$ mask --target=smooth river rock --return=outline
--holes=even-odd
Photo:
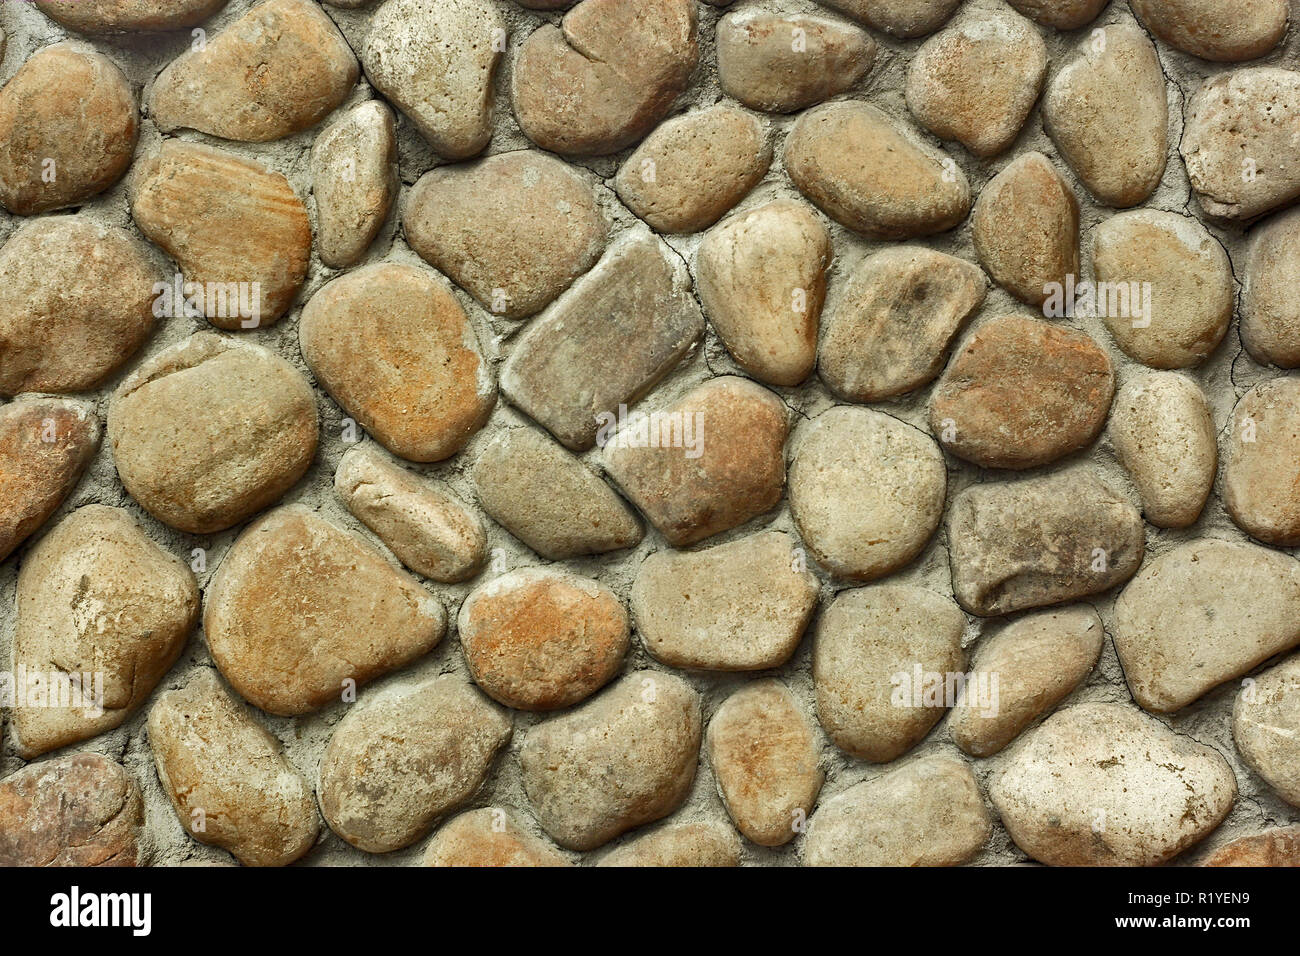
[[[1265,780],[1274,791],[1291,805],[1300,806],[1300,656],[1292,656],[1249,681],[1238,694],[1233,713],[1233,739],[1245,763]]]
[[[169,0],[165,4],[154,0],[35,0],[35,5],[50,18],[75,31],[92,35],[180,30],[199,24],[224,7],[229,0]]]
[[[1246,254],[1242,283],[1240,332],[1242,344],[1257,363],[1289,369],[1300,367],[1300,302],[1289,293],[1293,278],[1300,270],[1300,209],[1278,213],[1252,231]]]
[[[423,865],[433,867],[558,867],[570,865],[569,860],[554,846],[528,832],[503,808],[487,807],[461,813],[442,826],[430,842],[423,856]]]
[[[734,830],[724,823],[707,822],[702,823],[668,824],[628,841],[602,857],[595,865],[604,867],[734,867],[740,864],[741,843]]]
[[[1215,0],[1129,0],[1134,13],[1151,32],[1171,46],[1211,61],[1230,62],[1254,59],[1265,55],[1275,47],[1286,34],[1290,5],[1287,0],[1238,0],[1234,3],[1224,4]]]
[[[1289,548],[1300,543],[1300,379],[1283,377],[1263,382],[1246,393],[1237,404],[1230,423],[1231,429],[1225,439],[1221,492],[1224,504],[1234,522],[1252,536],[1268,544]]]
[[[395,126],[392,111],[380,101],[374,99],[354,108],[325,130],[316,140],[311,153],[312,182],[317,211],[317,247],[322,263],[333,268],[345,268],[358,262],[368,250],[384,224],[399,191]]]
[[[961,0],[818,0],[822,5],[848,15],[867,24],[872,27],[902,39],[909,39],[930,33],[942,26],[960,5]]]

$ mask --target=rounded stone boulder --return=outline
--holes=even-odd
[[[1014,159],[985,186],[976,202],[972,216],[972,240],[979,261],[997,283],[1023,302],[1039,306],[1051,297],[1053,289],[1063,287],[1069,277],[1079,275],[1079,206],[1073,191],[1051,162],[1040,152],[1027,152]]]
[[[832,741],[850,755],[878,763],[893,761],[919,743],[956,701],[949,696],[954,676],[965,670],[962,642],[967,618],[952,600],[935,592],[911,585],[877,585],[840,592],[817,623],[813,653],[813,675],[818,720]]]
[[[524,40],[513,65],[512,98],[515,115],[524,134],[541,148],[564,155],[586,156],[611,154],[636,142],[664,117],[687,85],[698,60],[697,5],[693,0],[584,0],[566,13],[559,25],[545,23]]]
[[[898,239],[944,232],[964,220],[971,207],[971,190],[967,178],[954,161],[923,141],[916,132],[898,124],[881,110],[863,101],[827,103],[802,114],[787,137],[784,156],[787,173],[800,191],[835,220],[856,231],[877,239]]]
[[[464,600],[458,616],[458,630],[463,653],[473,680],[492,698],[515,709],[534,711],[561,709],[585,699],[609,682],[621,667],[630,643],[629,617],[619,598],[603,584],[562,569],[526,568],[503,574],[477,588]]]
[[[791,442],[790,505],[795,524],[813,557],[835,576],[867,581],[882,577],[906,565],[921,552],[939,524],[946,496],[947,470],[937,444],[923,432],[882,412],[840,405],[799,426]]]
[[[1232,809],[1238,790],[1232,768],[1218,752],[1124,704],[1090,703],[1063,709],[1026,737],[990,786],[990,797],[1015,843],[1036,861],[1057,866],[1154,866],[1168,860],[1198,842],[1219,825]]]
[[[595,201],[591,184],[566,163],[538,151],[522,150],[493,156],[473,164],[437,167],[423,176],[410,191],[403,218],[404,235],[412,248],[424,259],[451,278],[491,312],[509,318],[523,318],[541,310],[594,265],[605,248],[609,223]]]
[[[1300,270],[1300,208],[1280,213],[1270,218],[1253,231],[1247,253],[1243,281],[1240,330],[1242,343],[1253,358],[1262,365],[1274,365],[1285,369],[1300,368],[1300,302],[1290,293],[1294,277]]]
[[[1291,805],[1300,806],[1300,656],[1292,656],[1249,681],[1238,694],[1233,713],[1233,739],[1246,764],[1263,778],[1274,791]]]
[[[685,801],[695,776],[701,740],[702,721],[700,696],[681,678],[656,671],[636,671],[575,710],[535,725],[527,734],[519,756],[525,792],[542,826],[560,845],[573,850],[592,850],[634,827],[668,816]]]
[[[150,0],[35,0],[36,7],[56,22],[78,32],[92,35],[179,30],[197,25],[223,8],[229,0],[170,0],[165,4]]]
[[[315,396],[305,378],[284,360],[268,350],[248,342],[207,333],[199,333],[150,357],[125,379],[113,395],[108,414],[108,436],[118,474],[127,491],[152,515],[172,527],[195,534],[209,534],[229,528],[279,500],[305,473],[314,458],[319,430]]]
[[[1263,56],[1276,47],[1286,34],[1290,7],[1288,0],[1239,0],[1235,3],[1226,4],[1213,0],[1129,0],[1132,10],[1145,26],[1160,39],[1174,47],[1207,60],[1225,62],[1249,60]]]
[[[924,43],[913,58],[907,74],[906,97],[908,108],[917,121],[941,139],[957,140],[978,157],[990,157],[1011,147],[1039,96],[1046,74],[1048,62],[1046,46],[1038,30],[1027,19],[1001,6],[970,6],[950,25]]]
[[[1145,518],[1157,527],[1178,528],[1191,526],[1198,519],[1213,488],[1218,462],[1217,436],[1209,405],[1199,386],[1192,379],[1170,372],[1152,372],[1129,380],[1115,398],[1107,430],[1119,461],[1125,467],[1141,495]]]
[[[476,793],[487,776],[495,756],[511,737],[511,719],[459,676],[445,675],[412,687],[391,686],[362,700],[338,723],[322,758],[318,777],[321,811],[332,830],[353,846],[370,853],[384,853],[403,848],[423,838],[438,818],[462,805]]]
[[[528,832],[504,808],[489,807],[462,812],[441,827],[430,842],[423,856],[423,865],[430,867],[559,867],[571,865],[568,859],[552,845]]]
[[[690,112],[672,118],[657,127],[628,158],[613,180],[614,189],[629,209],[658,232],[683,234],[702,231],[713,225],[762,179],[771,163],[772,153],[763,124],[751,114],[731,106],[721,105]]]
[[[1087,334],[1026,317],[1011,314],[983,323],[958,351],[930,397],[930,426],[946,450],[985,468],[1027,469],[1045,464],[1090,445],[1105,424],[1115,389],[1114,369],[1106,352]]]
[[[417,462],[441,461],[457,453],[486,422],[496,401],[496,386],[467,315],[450,291],[427,271],[403,264],[380,263],[354,270],[324,286],[308,303],[300,317],[299,336],[303,358],[326,391],[363,427],[395,455]]]
[[[0,250],[0,375],[0,394],[9,395],[30,391],[62,393],[88,391],[101,385],[141,347],[155,326],[154,304],[165,273],[149,247],[126,231],[75,215],[39,218],[21,227]]]
[[[1128,356],[1157,369],[1186,368],[1202,363],[1216,349],[1226,333],[1236,305],[1236,290],[1231,263],[1222,245],[1195,219],[1170,212],[1143,209],[1119,214],[1096,227],[1093,234],[1093,268],[1097,281],[1115,289],[1117,309],[1111,309],[1111,290],[1106,291],[1107,302],[1103,318],[1116,343]],[[1098,312],[1102,294],[1098,287]]]
[[[819,218],[803,203],[781,199],[730,218],[706,235],[698,250],[695,263],[696,287],[706,314],[731,355],[746,372],[762,382],[782,386],[797,386],[809,376],[816,361],[818,325],[826,294],[827,272],[834,254],[830,234]]]
[[[29,215],[79,204],[109,188],[125,174],[133,158],[139,126],[139,114],[129,81],[110,59],[71,43],[57,43],[31,56],[0,91],[0,206],[17,215]]]
[[[1284,547],[1300,546],[1300,378],[1278,378],[1258,384],[1242,397],[1233,413],[1231,431],[1225,440],[1222,492],[1224,505],[1235,523],[1252,536],[1268,544]]]
[[[819,765],[820,749],[812,724],[786,686],[775,680],[763,680],[749,684],[731,696],[718,708],[708,726],[707,745],[709,760],[721,797],[733,821],[744,836],[760,846],[780,846],[792,840],[812,811],[825,776]]]
[[[1073,30],[1092,22],[1111,0],[1008,0],[1011,6],[1026,16],[1042,24],[1062,30]]]
[[[858,28],[827,17],[800,15],[780,15],[749,8],[727,13],[717,25],[718,80],[724,92],[753,109],[777,112],[795,112],[853,88],[870,70],[876,57],[876,44],[869,34]]]
[[[368,681],[411,662],[433,649],[445,632],[446,613],[439,601],[357,535],[336,527],[302,505],[277,509],[246,529],[227,552],[207,588],[203,624],[208,648],[221,673],[242,696],[266,712],[288,717],[311,712],[343,697]]]

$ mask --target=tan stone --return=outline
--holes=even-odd
[[[753,109],[789,113],[811,106],[853,88],[870,70],[876,58],[876,43],[865,31],[831,18],[805,15],[778,15],[759,9],[747,8],[726,14],[718,23],[716,36],[718,79],[723,91]]]
[[[140,117],[129,81],[109,58],[69,43],[59,43],[37,52],[26,61],[0,91],[0,206],[17,215],[29,215],[79,204],[111,187],[125,174],[133,159]]]
[[[331,829],[354,847],[373,853],[387,852],[411,845],[426,836],[438,818],[466,803],[483,784],[495,756],[511,737],[511,719],[456,675],[445,675],[412,687],[390,687],[366,697],[339,722],[322,757],[319,776],[320,806]]]
[[[866,581],[882,577],[906,565],[921,552],[937,527],[944,508],[947,474],[942,455],[930,436],[880,411],[839,405],[808,422],[801,423],[791,442],[790,509],[803,541],[816,561],[836,576]]]
[[[1164,211],[1143,209],[1116,215],[1093,230],[1093,268],[1098,282],[1120,286],[1114,311],[1108,293],[1106,308],[1097,307],[1117,344],[1128,355],[1149,366],[1160,369],[1185,368],[1199,364],[1211,355],[1225,336],[1237,302],[1231,262],[1221,244],[1195,219]]]
[[[925,35],[939,28],[949,19],[960,4],[962,0],[817,0],[821,4],[853,17],[879,30],[904,39]]]
[[[701,737],[700,697],[684,680],[672,675],[651,671],[633,672],[580,708],[536,725],[527,734],[519,756],[525,791],[542,827],[564,848],[591,850],[634,827],[665,817],[683,804],[695,776]]]
[[[1260,546],[1204,539],[1176,546],[1150,562],[1121,593],[1115,604],[1113,640],[1130,690],[1137,703],[1148,710],[1163,713],[1177,711],[1220,684],[1242,676],[1272,656],[1300,645],[1300,562],[1284,554]]]
[[[1015,843],[1035,860],[1057,866],[1150,866],[1164,862],[1201,840],[1225,818],[1232,808],[1238,790],[1232,769],[1219,753],[1123,704],[1095,703],[1074,706],[1056,713],[1019,743],[1008,764],[990,785],[990,797]]]
[[[596,263],[605,247],[610,223],[595,201],[591,184],[572,167],[539,151],[523,150],[490,157],[472,165],[438,167],[424,175],[410,192],[403,220],[405,238],[416,252],[476,298],[489,311],[510,318],[523,318],[541,310]]]
[[[596,265],[521,333],[501,371],[501,389],[508,399],[572,449],[581,451],[593,447],[605,416],[618,415],[620,405],[635,403],[678,363],[704,333],[704,319],[691,292],[691,281],[684,262],[670,247],[644,229],[626,232]]]
[[[1108,434],[1120,463],[1125,467],[1142,497],[1145,518],[1158,527],[1179,528],[1191,526],[1199,517],[1212,490],[1218,462],[1216,430],[1206,398],[1194,381],[1173,372],[1154,372],[1131,379],[1118,393],[1109,419]]]
[[[492,136],[491,117],[494,104],[494,77],[507,27],[498,9],[486,0],[385,0],[371,19],[362,54],[367,79],[384,96],[407,115],[438,154],[448,159],[464,159],[481,153]]]
[[[1079,205],[1072,190],[1048,159],[1039,152],[1025,152],[1013,160],[982,189],[972,215],[972,238],[978,259],[995,281],[1020,300],[1032,305],[1041,305],[1051,296],[1051,285],[1064,286],[1068,276],[1079,276]]]
[[[89,391],[101,385],[139,349],[155,326],[154,304],[163,273],[147,245],[120,229],[95,223],[78,215],[39,218],[21,227],[0,250],[0,326],[0,394],[11,395],[26,391],[61,392]]]
[[[165,68],[154,81],[149,97],[149,114],[162,132],[189,128],[228,140],[265,143],[314,126],[343,102],[357,82],[361,71],[355,55],[333,22],[313,0],[264,0],[200,45],[194,45]]]
[[[765,176],[773,156],[763,124],[747,112],[724,104],[670,118],[653,131],[625,162],[614,179],[614,188],[628,208],[660,233],[696,233],[713,225]]]
[[[1248,221],[1293,202],[1300,194],[1300,167],[1290,161],[1293,127],[1300,119],[1300,72],[1272,67],[1258,67],[1223,73],[1211,78],[1190,101],[1180,148],[1191,185],[1206,215],[1230,221]]]
[[[270,713],[287,716],[315,711],[372,679],[407,664],[434,648],[445,632],[446,612],[435,598],[356,535],[339,529],[299,504],[275,510],[247,528],[227,552],[207,589],[203,628],[212,657],[233,688],[252,703]]]
[[[4,560],[31,534],[47,520],[74,489],[99,447],[102,427],[91,405],[61,399],[24,398],[0,407],[0,561]]]
[[[161,693],[151,708],[148,721],[148,738],[161,784],[186,832],[198,842],[223,848],[248,866],[282,866],[297,860],[313,847],[321,825],[310,783],[285,757],[280,742],[255,720],[249,710],[230,695],[212,671],[202,670],[182,688]]]
[[[950,703],[941,696],[949,675],[964,671],[962,641],[967,619],[951,600],[932,591],[909,585],[879,585],[839,592],[818,621],[813,647],[813,673],[818,719],[833,743],[853,756],[879,763],[889,763],[915,746],[945,714]],[[939,675],[940,696],[928,693],[929,675]]]
[[[1076,600],[1104,592],[1132,577],[1142,562],[1145,549],[1145,530],[1139,511],[1104,485],[1089,468],[1076,468],[1041,477],[1014,482],[975,484],[954,497],[947,520],[949,554],[955,598],[970,614],[992,616]]]
[[[598,582],[559,568],[527,568],[505,573],[480,586],[464,600],[457,620],[462,651],[473,680],[492,698],[510,707],[529,711],[552,710],[571,706],[595,693],[619,672],[630,643],[628,614],[616,594]]]
[[[312,239],[306,208],[283,176],[230,152],[170,138],[138,162],[132,174],[132,218],[143,233],[176,260],[188,283],[198,284],[197,314],[205,315],[214,326],[229,330],[270,326],[289,310],[306,276]]]
[[[0,866],[7,867],[132,867],[146,863],[141,840],[144,822],[143,800],[137,783],[123,767],[98,753],[73,754],[29,765],[0,781]]]
[[[304,377],[276,354],[249,342],[208,333],[199,333],[150,357],[120,384],[108,409],[108,437],[119,477],[128,492],[158,520],[192,534],[210,534],[233,526],[274,503],[303,476],[314,457],[319,433],[315,396]]]
[[[646,835],[630,840],[601,858],[596,865],[605,867],[734,867],[740,864],[740,841],[733,830],[724,824],[704,822],[665,825]]]
[[[772,509],[779,502],[785,479],[784,444],[788,429],[788,411],[778,396],[746,379],[724,375],[707,381],[668,406],[651,412],[648,419],[629,419],[604,442],[603,464],[607,473],[672,546],[681,547],[733,528]],[[655,431],[655,441],[642,442],[642,428]],[[671,433],[673,421],[680,425],[680,442]]]
[[[142,705],[179,656],[197,624],[200,599],[195,576],[185,563],[150,539],[124,510],[89,504],[60,521],[29,553],[19,573],[15,603],[17,619],[13,641],[13,666],[28,673],[27,706],[15,706],[11,711],[16,748],[26,759],[95,736],[121,725]],[[72,691],[56,690],[53,674],[68,675]],[[32,692],[44,692],[43,706],[33,706]],[[53,706],[57,702],[69,701],[73,706]],[[40,684],[33,687],[32,676],[40,677]]]
[[[448,289],[425,270],[402,264],[380,263],[359,268],[325,285],[307,304],[300,319],[299,338],[303,357],[320,383],[345,411],[389,450],[406,459],[421,462],[441,461],[457,453],[487,421],[496,400],[495,382],[466,313]]]
[[[1103,624],[1095,609],[1082,605],[1024,616],[978,644],[966,684],[953,709],[948,728],[953,741],[966,753],[976,757],[988,757],[1000,751],[1040,716],[1051,711],[1093,672],[1106,638]]]
[[[770,385],[797,386],[811,373],[816,359],[818,324],[826,294],[827,274],[834,253],[829,231],[803,203],[781,199],[733,217],[709,232],[701,243],[695,261],[696,286],[704,310],[732,357],[751,376]]]
[[[1300,546],[1300,379],[1284,378],[1271,379],[1255,386],[1242,397],[1233,413],[1223,463],[1221,495],[1229,515],[1236,524],[1252,536],[1268,544],[1284,547]]]
[[[718,708],[708,726],[707,741],[709,760],[721,797],[735,825],[745,837],[762,846],[779,846],[791,841],[811,812],[825,777],[819,765],[820,749],[810,721],[785,685],[774,679],[753,682],[731,696]]]
[[[1062,30],[1073,30],[1092,22],[1111,0],[1008,0],[1010,5],[1026,16],[1040,23]]]
[[[1025,19],[1002,5],[969,5],[953,23],[921,45],[909,65],[905,93],[909,110],[919,123],[940,138],[959,141],[976,156],[985,157],[1001,154],[1013,144],[1036,102],[1045,79],[1048,61],[1046,46],[1038,30]]]
[[[1105,424],[1115,390],[1114,368],[1106,352],[1087,334],[1016,314],[985,321],[962,345],[932,393],[930,404],[930,426],[946,450],[985,468],[1027,469],[1046,464],[1091,444]]]
[[[500,431],[483,451],[471,472],[481,504],[488,515],[544,558],[559,560],[591,554],[599,554],[634,546],[643,538],[642,525],[631,508],[592,470],[536,428],[517,428]]]
[[[350,111],[323,132],[313,146],[311,157],[312,180],[317,212],[317,244],[321,262],[334,268],[344,268],[358,262],[370,247],[386,219],[399,190],[395,129],[392,111],[380,101],[368,101]]]
[[[1233,712],[1233,739],[1244,762],[1289,804],[1300,806],[1300,656],[1293,656],[1247,681],[1237,696]]]
[[[1240,333],[1242,343],[1255,361],[1262,365],[1273,365],[1288,369],[1300,367],[1300,302],[1290,293],[1294,277],[1300,270],[1300,208],[1280,213],[1270,218],[1252,232],[1246,255],[1246,261],[1242,284]]]
[[[815,576],[801,566],[796,540],[783,532],[764,532],[696,552],[659,551],[641,562],[631,593],[631,606],[638,632],[649,654],[672,667],[730,671],[763,670],[782,666],[793,654],[816,607],[820,588]]]
[[[987,281],[981,270],[972,263],[919,246],[909,245],[883,249],[858,264],[839,293],[837,302],[826,315],[820,347],[819,374],[830,390],[849,401],[871,402],[904,394],[933,380],[943,370],[952,341],[985,300]]]
[[[36,6],[49,17],[72,30],[91,35],[178,30],[199,24],[225,6],[228,0],[172,0],[162,5],[155,0],[35,0]]]
[[[1300,866],[1300,827],[1275,828],[1258,835],[1238,839],[1218,848],[1214,853],[1202,862],[1201,866],[1218,867],[1287,867]]]
[[[967,862],[985,848],[993,826],[974,776],[965,762],[949,757],[932,756],[910,761],[897,769],[859,784],[824,802],[810,820],[804,848],[805,866],[957,866]]]
[[[528,833],[503,809],[491,807],[463,812],[439,829],[425,851],[422,865],[434,867],[559,867],[572,865],[563,854],[547,842]]]
[[[1265,55],[1280,43],[1286,33],[1290,4],[1285,0],[1242,0],[1228,5],[1214,0],[1131,0],[1130,5],[1134,13],[1151,32],[1170,45],[1208,60],[1229,62],[1254,59]]]
[[[898,239],[943,232],[962,222],[971,208],[971,190],[966,176],[949,157],[925,143],[915,132],[894,122],[882,111],[865,102],[854,101],[826,104],[802,114],[786,139],[785,168],[797,188],[834,219],[852,229],[877,239]]]
[[[475,513],[447,490],[417,477],[370,445],[355,447],[346,452],[335,473],[334,490],[348,510],[376,534],[408,568],[437,582],[454,583],[470,579],[481,570],[486,557],[487,541],[484,525]]]
[[[513,67],[512,104],[521,129],[538,147],[564,155],[607,155],[631,145],[649,132],[685,89],[698,60],[697,9],[693,0],[584,0],[566,14],[559,25],[544,24],[523,41]]]
[[[1093,195],[1103,204],[1120,207],[1137,206],[1153,193],[1164,173],[1168,148],[1168,114],[1166,82],[1155,47],[1148,36],[1129,17],[1104,27],[1082,41],[1074,57],[1055,74],[1044,97],[1042,111],[1044,127],[1063,157]]]

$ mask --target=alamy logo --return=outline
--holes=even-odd
[[[597,427],[596,444],[602,448],[682,448],[687,459],[698,459],[703,454],[704,424],[702,411],[693,413],[655,411],[648,414],[639,411],[629,413],[626,404],[619,404],[617,417],[613,412],[605,411],[596,416]]]
[[[50,925],[57,928],[98,927],[129,927],[137,937],[148,936],[151,931],[151,893],[81,893],[78,886],[73,885],[68,893],[58,893],[51,897]]]
[[[153,313],[156,318],[171,318],[175,317],[221,319],[238,319],[242,328],[255,328],[260,325],[261,309],[261,282],[186,282],[180,274],[176,274],[171,282],[157,282],[153,288],[154,300]]]
[[[1000,698],[1000,675],[996,672],[983,671],[961,672],[926,672],[920,663],[915,663],[911,672],[902,671],[891,674],[891,706],[907,708],[946,708],[963,707],[979,711],[984,718],[998,715]]]
[[[1111,318],[1130,319],[1134,328],[1148,328],[1152,319],[1152,286],[1150,282],[1076,282],[1076,276],[1068,274],[1064,283],[1054,282],[1045,283],[1044,292],[1047,297],[1042,308],[1044,316],[1048,318]]]
[[[25,708],[81,709],[87,717],[102,716],[104,701],[104,672],[75,672],[30,670],[20,663],[13,672],[0,671],[0,707],[16,709]]]

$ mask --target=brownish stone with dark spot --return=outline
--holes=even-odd
[[[1026,469],[1044,464],[1089,445],[1104,426],[1115,390],[1114,370],[1108,355],[1086,334],[1013,314],[982,324],[955,357],[931,396],[930,419],[932,430],[948,452],[986,468]]]
[[[143,802],[139,788],[129,773],[116,763],[100,754],[86,753],[70,755],[30,765],[0,782],[0,867],[73,866],[135,866],[144,863],[139,842],[144,822]]]
[[[1262,834],[1235,840],[1221,847],[1204,860],[1200,865],[1210,867],[1300,867],[1300,826],[1275,828]]]
[[[475,681],[488,695],[507,706],[530,711],[551,710],[569,706],[592,694],[616,675],[630,644],[628,614],[615,594],[597,582],[560,569],[526,568],[497,577],[474,591],[462,604],[457,623],[464,657]]]

